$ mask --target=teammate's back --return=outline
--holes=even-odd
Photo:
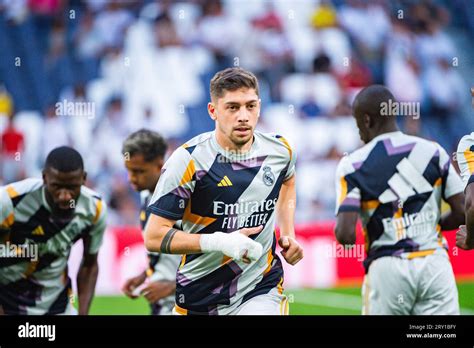
[[[438,144],[418,137],[406,135],[401,132],[393,132],[380,135],[360,149],[344,158],[337,169],[340,180],[337,211],[360,211],[363,223],[369,256],[366,262],[366,268],[372,260],[382,256],[395,254],[407,257],[414,257],[416,251],[434,251],[445,244],[440,231],[439,221],[441,214],[441,200],[461,191],[460,181],[450,163],[450,158],[444,149]]]
[[[338,195],[336,206],[337,221],[335,233],[338,241],[345,245],[355,243],[355,228],[359,214],[362,221],[368,258],[364,262],[366,273],[362,292],[364,300],[363,314],[459,314],[459,308],[456,284],[447,252],[447,245],[440,231],[457,228],[464,220],[463,203],[463,186],[460,178],[450,163],[450,158],[444,149],[436,143],[400,132],[394,116],[380,115],[383,105],[393,102],[394,98],[390,91],[380,84],[364,88],[356,97],[353,107],[353,111],[362,141],[366,143],[364,147],[343,158],[338,166],[336,184]],[[441,216],[441,206],[442,198],[451,207],[451,211]]]

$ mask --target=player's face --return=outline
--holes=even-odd
[[[137,154],[125,160],[125,166],[127,170],[130,183],[133,189],[137,191],[148,190],[153,192],[160,176],[161,170],[163,163],[163,159],[159,158],[159,157],[149,162],[145,161],[143,154]]]
[[[81,169],[70,172],[61,172],[53,168],[48,168],[43,171],[43,178],[46,191],[46,198],[54,212],[60,215],[66,215],[75,209],[76,202],[80,195],[81,187],[85,182],[86,178],[86,173]]]
[[[216,122],[216,131],[229,143],[229,147],[234,147],[241,148],[253,139],[253,135],[260,113],[260,100],[255,89],[243,88],[233,91],[226,91],[222,97],[208,104],[208,110],[210,115]]]

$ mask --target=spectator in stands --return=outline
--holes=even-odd
[[[14,182],[25,178],[25,174],[22,155],[24,148],[24,136],[14,125],[13,118],[9,118],[7,125],[1,136],[1,145],[0,149],[1,159],[0,167],[1,179],[6,183]]]
[[[1,132],[6,124],[8,119],[13,112],[13,102],[11,96],[3,85],[0,85],[0,132]]]
[[[82,83],[76,83],[75,85],[66,89],[59,98],[59,103],[67,103],[67,105],[74,105],[73,113],[65,115],[64,120],[69,138],[73,147],[82,154],[90,151],[90,145],[92,141],[92,132],[96,119],[96,111],[95,104],[88,99],[86,95],[86,86]]]
[[[94,15],[91,11],[86,9],[80,17],[78,26],[73,35],[73,41],[74,45],[75,57],[78,62],[78,64],[81,68],[82,76],[86,81],[96,77],[98,73],[99,59],[104,53],[100,34],[97,28],[94,24]]]
[[[400,118],[407,133],[425,135],[452,149],[465,107],[462,77],[469,64],[454,66],[453,57],[458,57],[459,44],[446,29],[450,19],[448,12],[437,2],[338,0],[321,0],[312,8],[311,1],[244,3],[240,0],[206,0],[183,3],[166,0],[135,2],[87,0],[83,1],[35,0],[3,2],[3,8],[7,21],[0,23],[0,42],[5,43],[7,59],[21,56],[21,68],[0,62],[0,70],[8,73],[2,76],[20,111],[15,120],[16,130],[23,134],[29,175],[34,175],[39,171],[38,164],[52,147],[69,144],[79,148],[90,171],[91,182],[107,198],[130,194],[126,192],[115,193],[115,186],[122,186],[120,153],[115,150],[128,132],[145,124],[166,134],[177,146],[203,129],[208,118],[204,98],[210,76],[217,70],[234,65],[240,65],[259,73],[265,118],[260,126],[272,131],[284,130],[299,152],[300,187],[305,187],[298,211],[304,216],[314,218],[308,211],[316,207],[320,218],[332,212],[331,185],[322,188],[314,184],[314,172],[318,172],[322,182],[332,174],[331,158],[358,147],[358,136],[349,114],[351,100],[361,87],[380,81],[388,86],[399,100],[422,102],[421,119]],[[96,115],[92,120],[57,114],[54,103],[65,99],[74,103],[94,102]],[[461,14],[453,18],[457,26],[474,21],[464,18],[472,7],[453,1],[444,3],[451,9],[461,9]],[[0,135],[4,128],[12,101],[0,91]],[[124,222],[114,207],[126,213],[133,204],[124,203],[125,207],[112,205],[110,216],[117,216],[117,223]],[[44,117],[35,116],[44,106],[48,105]],[[121,101],[108,102],[113,95],[122,95]],[[64,16],[72,8],[76,18]]]
[[[254,57],[262,62],[262,66],[256,72],[265,79],[269,84],[272,101],[280,101],[279,88],[279,84],[282,78],[287,74],[294,71],[293,55],[292,48],[284,28],[282,19],[269,2],[267,10],[262,16],[257,17],[252,20],[252,28],[253,33],[256,37],[256,45],[255,49],[260,57]]]
[[[336,9],[331,5],[330,1],[321,1],[320,7],[319,5],[311,16],[311,24],[313,28],[314,40],[316,44],[315,55],[319,54],[323,52],[327,55],[332,63],[332,67],[337,75],[341,75],[345,74],[353,64],[352,59],[348,59],[352,56],[349,37],[348,33],[343,30],[340,26]]]
[[[244,42],[248,27],[248,23],[242,22],[224,11],[224,8],[220,0],[204,0],[201,5],[202,15],[197,24],[197,29],[195,37],[197,41],[212,52],[216,60],[216,71],[234,64],[233,58],[238,56],[239,49]]]
[[[313,73],[311,77],[310,87],[313,91],[316,104],[319,106],[326,115],[331,113],[335,106],[340,102],[341,96],[341,91],[338,79],[332,68],[332,63],[329,57],[325,53],[321,53],[313,60]]]
[[[74,79],[74,72],[67,50],[67,33],[66,26],[62,18],[55,18],[52,23],[52,27],[49,35],[48,46],[48,51],[45,58],[46,72],[50,90],[51,88],[51,95],[57,98],[61,91],[63,86],[70,85]]]
[[[116,150],[121,148],[121,143],[130,132],[128,125],[125,121],[123,106],[123,98],[116,96],[111,99],[108,105],[105,113],[102,119],[98,120],[98,125],[93,134],[95,140],[95,144],[93,154],[93,159],[94,167],[88,171],[94,176],[105,168],[113,173],[117,173],[122,169],[123,163],[123,158],[121,152]]]
[[[67,131],[65,120],[66,120],[66,116],[58,112],[56,104],[50,104],[45,111],[45,117],[43,131],[42,145],[40,158],[44,159],[54,148],[65,145],[70,145],[70,140]]]
[[[357,53],[366,63],[370,69],[375,83],[381,83],[383,78],[383,72],[381,68],[383,56],[384,41],[390,30],[390,21],[385,7],[386,3],[382,1],[374,1],[368,2],[360,0],[348,0],[341,8],[339,14],[339,19],[342,25],[349,33],[354,40],[355,45],[354,47]]]
[[[465,129],[460,128],[455,120],[461,111],[462,105],[466,102],[468,87],[452,64],[452,57],[441,57],[428,67],[424,76],[424,85],[426,89],[426,95],[429,108],[428,114],[426,117],[426,125],[431,131],[431,137],[439,142],[446,148],[454,148],[458,139],[465,133]]]
[[[97,14],[94,23],[94,29],[97,33],[101,45],[103,49],[114,47],[119,47],[123,46],[123,42],[126,30],[133,20],[133,16],[126,7],[126,4],[116,0],[107,2],[106,8]]]

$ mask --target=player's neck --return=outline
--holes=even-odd
[[[396,124],[391,124],[384,126],[379,129],[372,135],[371,139],[373,139],[379,136],[387,133],[391,133],[400,131],[400,130]]]

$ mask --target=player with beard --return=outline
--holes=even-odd
[[[148,250],[174,254],[184,254],[177,275],[175,314],[200,314],[204,315],[231,314],[256,314],[279,315],[288,313],[288,303],[283,291],[283,273],[282,264],[276,252],[275,219],[279,219],[280,233],[279,244],[283,249],[282,254],[287,263],[294,265],[303,257],[302,248],[295,239],[294,222],[295,200],[295,168],[296,154],[283,136],[255,131],[260,112],[260,99],[257,79],[253,74],[240,68],[229,68],[217,73],[211,81],[210,88],[211,100],[208,104],[209,115],[215,122],[215,130],[196,137],[177,149],[166,162],[148,209],[151,214],[145,232],[145,243]],[[181,229],[172,227],[177,220],[183,220]]]

